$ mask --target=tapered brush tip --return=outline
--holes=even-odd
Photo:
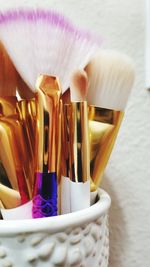
[[[101,50],[89,63],[86,67],[85,70],[87,73],[89,81],[88,96],[87,94],[88,103],[97,106],[110,109],[124,111],[132,88],[134,83],[135,71],[134,65],[132,61],[128,56],[113,50]]]
[[[78,71],[74,72],[71,78],[70,87],[71,96],[71,100],[72,102],[79,101],[85,101],[87,96],[88,85],[88,81],[87,74],[84,70],[76,70]]]

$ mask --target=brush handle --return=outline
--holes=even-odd
[[[32,210],[32,214],[33,218],[38,218],[56,216],[57,214],[57,176],[55,172],[51,173],[42,173],[38,172],[39,173],[36,173],[36,181],[34,190],[33,205]]]
[[[90,207],[90,179],[88,179],[85,183],[81,182],[76,182],[70,181],[70,192],[71,212],[74,212],[82,210]]]
[[[61,183],[61,214],[67,214],[71,212],[71,207],[70,192],[70,182],[71,182],[69,177],[62,176]]]

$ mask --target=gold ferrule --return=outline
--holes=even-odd
[[[70,116],[70,105],[68,104],[64,104],[63,107],[62,117],[61,138],[62,142],[61,153],[61,174],[66,177],[70,177],[70,167],[69,165],[70,159],[69,155],[70,156],[69,136]]]
[[[28,100],[28,112],[30,116],[32,119],[33,120],[37,119],[36,118],[37,112],[36,107],[37,109],[36,104],[36,103],[35,99],[32,99]]]
[[[58,134],[59,111],[60,97],[61,93],[60,86],[59,82],[57,78],[45,75],[41,75],[37,81],[37,87],[38,91],[36,95],[37,105],[37,114],[36,137],[36,149],[37,149],[36,153],[37,157],[36,164],[36,172],[57,172],[57,140],[59,133]]]
[[[77,182],[85,182],[90,179],[89,150],[89,137],[88,116],[88,111],[87,104],[86,100],[81,102],[73,102],[70,104],[66,105],[66,115],[65,113],[66,118],[65,123],[66,123],[67,137],[68,138],[67,142],[69,146],[69,150],[68,154],[69,158],[69,176],[72,181]]]
[[[17,107],[18,107],[18,111],[20,119],[21,120],[26,131],[27,136],[30,144],[31,150],[34,151],[35,147],[35,132],[36,114],[36,105],[35,100],[24,100],[26,99],[19,101]]]
[[[60,102],[59,106],[58,121],[56,135],[56,136],[57,154],[56,152],[57,158],[56,162],[57,166],[57,177],[58,183],[60,183],[61,177],[61,156],[62,146],[61,139],[62,141],[61,137],[62,131],[61,133],[62,121],[62,110],[63,106],[62,101],[61,99]]]
[[[35,145],[35,121],[36,115],[34,119],[33,118],[33,113],[30,106],[31,101],[34,101],[34,105],[32,102],[33,109],[34,108],[35,102],[35,100],[25,100],[25,99],[18,102],[17,107],[18,110],[20,123],[22,128],[24,137],[23,137],[25,141],[25,145],[27,153],[26,157],[28,157],[27,169],[30,174],[30,185],[32,189],[34,185],[34,173],[35,163],[34,159]]]
[[[21,198],[18,187],[17,174],[16,167],[15,169],[14,155],[14,151],[12,151],[12,147],[10,143],[10,139],[11,133],[10,129],[7,124],[0,121],[0,148],[1,146],[0,155],[0,198],[1,208],[5,208],[7,209],[14,208],[20,205],[21,205]]]
[[[0,116],[10,116],[16,114],[17,114],[17,98],[14,96],[7,96],[3,97],[0,97]]]
[[[36,109],[37,107],[35,99],[31,99],[29,100],[28,101],[28,107],[27,105],[28,111],[28,127],[30,134],[30,138],[32,147],[34,152],[35,152],[35,137],[36,125],[37,111]]]
[[[27,138],[21,123],[19,120],[17,115],[14,115],[14,117],[2,117],[0,121],[0,130],[2,145],[3,146],[1,158],[3,157],[3,162],[5,162],[5,168],[6,172],[10,171],[8,176],[11,183],[13,178],[14,181],[16,176],[17,178],[18,187],[21,186],[20,189],[23,185],[25,186],[24,190],[26,190],[26,195],[29,195],[29,198],[32,198],[32,178],[31,178],[34,174],[33,169],[31,169],[29,151],[28,138]],[[12,169],[13,170],[14,175],[11,174]],[[7,157],[7,162],[6,160]]]
[[[1,146],[0,155],[0,183],[13,189],[18,190],[18,185],[17,176],[14,159],[14,152],[13,154],[11,143],[12,139],[12,135],[11,130],[8,124],[2,121],[0,121],[0,148]]]
[[[102,176],[108,161],[114,145],[123,117],[124,113],[121,111],[116,111],[97,107],[91,106],[89,106],[89,121],[90,143],[90,171],[91,177],[94,182],[97,186],[99,186],[101,182]]]

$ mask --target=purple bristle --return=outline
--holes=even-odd
[[[80,39],[85,39],[89,41],[94,42],[93,41],[101,45],[102,45],[103,41],[101,38],[95,36],[89,32],[84,30],[81,30],[74,26],[70,20],[59,13],[56,12],[52,10],[34,9],[19,9],[17,10],[10,10],[3,13],[1,11],[0,16],[0,24],[13,23],[11,22],[20,21],[24,21],[26,20],[32,22],[41,20],[47,21],[47,23],[53,25],[53,26],[57,26],[61,29],[65,30],[67,32],[71,33],[75,33],[79,40]]]

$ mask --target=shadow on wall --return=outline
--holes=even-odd
[[[122,207],[119,205],[119,201],[115,192],[115,186],[106,174],[103,178],[102,188],[107,191],[110,196],[112,201],[109,215],[109,219],[110,239],[110,250],[109,267],[121,267],[122,262],[123,258],[121,255],[124,255],[125,247],[127,243],[127,238],[128,234],[127,231],[126,222]]]

